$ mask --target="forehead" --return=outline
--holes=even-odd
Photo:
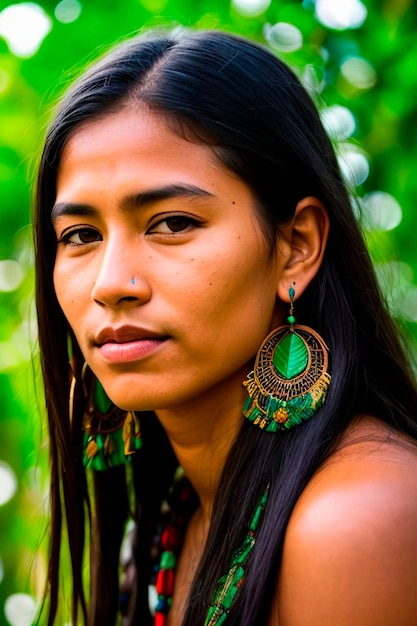
[[[252,189],[221,162],[209,145],[189,140],[175,133],[163,115],[143,110],[138,111],[124,110],[92,121],[80,126],[64,147],[58,171],[56,203],[77,202],[108,205],[123,204],[123,198],[146,194],[155,197],[156,191],[170,187],[201,189],[206,196],[210,195],[225,203],[238,207],[247,202],[255,206]]]
[[[81,159],[87,163],[99,157],[104,168],[109,163],[115,163],[122,157],[133,157],[142,158],[150,164],[160,164],[165,163],[173,167],[178,164],[178,155],[181,154],[180,162],[194,159],[197,163],[203,160],[207,164],[214,164],[214,155],[211,149],[205,144],[192,142],[175,134],[161,114],[151,113],[147,110],[135,111],[126,110],[119,113],[114,113],[91,121],[78,127],[65,146],[60,160],[59,171],[70,165],[76,165]],[[174,155],[177,160],[173,160]]]

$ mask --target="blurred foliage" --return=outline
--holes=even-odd
[[[264,10],[254,11],[255,1],[196,0],[87,0],[82,5],[75,0],[42,0],[38,4],[49,18],[49,30],[34,53],[13,53],[1,23],[11,2],[0,1],[0,73],[0,420],[0,503],[10,481],[17,480],[17,492],[0,506],[0,625],[24,626],[31,623],[31,597],[39,601],[45,569],[47,544],[47,447],[41,427],[43,412],[42,390],[37,365],[33,297],[33,275],[30,226],[31,189],[37,155],[53,103],[85,64],[117,41],[145,27],[176,24],[229,30],[268,44],[294,67],[312,93],[327,120],[335,115],[337,129],[329,127],[338,150],[349,157],[353,170],[346,176],[362,207],[368,242],[395,315],[407,332],[409,344],[415,348],[417,336],[417,247],[414,240],[417,221],[414,204],[417,198],[417,128],[415,95],[417,88],[417,10],[412,0],[366,0],[367,17],[359,27],[339,29],[319,21],[314,0],[295,2],[281,0],[263,1]],[[36,23],[23,16],[17,30],[29,37]],[[334,4],[340,11],[350,3],[346,1]]]

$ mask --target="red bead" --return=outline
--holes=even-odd
[[[174,587],[175,574],[173,570],[161,570],[157,573],[156,584],[156,588],[158,595],[161,595],[165,597],[172,597],[173,593]]]
[[[178,547],[181,540],[181,536],[177,528],[170,524],[165,529],[162,533],[160,541],[162,546],[163,550],[168,551],[174,551]]]
[[[182,502],[186,502],[191,498],[192,494],[192,490],[189,486],[185,486],[183,490],[180,495],[180,501]]]
[[[166,626],[167,620],[167,615],[160,613],[156,613],[154,617],[154,626]]]

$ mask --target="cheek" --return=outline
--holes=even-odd
[[[236,251],[232,249],[216,255],[214,263],[213,258],[201,259],[198,265],[198,271],[192,272],[190,262],[186,276],[182,275],[186,289],[189,312],[194,312],[194,332],[197,328],[200,334],[210,338],[214,346],[235,344],[236,340],[253,345],[259,344],[268,333],[273,323],[276,305],[276,277],[268,258],[262,257],[258,248],[244,250],[240,245]]]
[[[65,316],[67,317],[67,308],[65,299],[65,295],[66,291],[63,287],[63,282],[60,273],[57,269],[55,264],[53,275],[53,282],[56,296],[58,303],[62,310]]]
[[[60,263],[56,263],[53,274],[53,281],[57,300],[69,324],[77,335],[77,327],[81,322],[81,314],[82,308],[80,305],[79,299],[81,292],[81,276],[79,272],[69,271],[65,271],[65,267]]]
[[[72,287],[69,283],[68,274],[62,270],[61,264],[56,262],[55,265],[53,275],[53,282],[57,299],[60,306],[63,311],[66,318],[71,309],[72,299],[70,295],[72,291]]]
[[[256,241],[246,246],[242,245],[240,239],[237,246],[227,248],[223,253],[217,254],[215,265],[209,261],[207,265],[212,269],[206,279],[206,288],[212,290],[211,297],[217,297],[233,306],[239,305],[243,307],[250,304],[254,309],[255,316],[257,308],[264,310],[264,302],[269,307],[276,299],[277,279],[275,270],[264,250],[260,250]]]

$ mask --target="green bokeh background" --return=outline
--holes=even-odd
[[[323,26],[316,17],[314,1],[295,2],[272,0],[268,8],[257,15],[244,15],[226,0],[84,0],[79,17],[70,23],[62,23],[55,17],[56,1],[46,0],[38,3],[50,17],[52,27],[37,52],[26,59],[11,53],[5,39],[0,38],[0,449],[0,468],[11,468],[17,480],[16,494],[0,507],[0,625],[9,624],[4,613],[4,603],[11,594],[26,593],[39,600],[45,573],[47,544],[47,443],[43,427],[42,389],[37,364],[33,296],[33,276],[30,222],[31,189],[37,154],[53,104],[65,87],[84,65],[113,43],[147,26],[179,24],[229,30],[265,43],[267,28],[282,22],[296,26],[303,35],[303,45],[293,52],[275,48],[275,52],[288,61],[313,90],[320,108],[342,105],[351,111],[356,121],[356,130],[349,138],[334,141],[338,149],[347,148],[365,154],[370,167],[369,176],[353,189],[360,199],[378,190],[392,196],[402,209],[402,219],[396,229],[384,230],[365,220],[366,235],[390,305],[405,333],[410,350],[416,354],[417,336],[417,247],[415,243],[417,223],[415,205],[417,201],[417,39],[416,35],[417,15],[415,3],[409,0],[366,0],[367,18],[359,28],[338,30]],[[343,62],[351,56],[364,58],[375,73],[374,85],[359,86],[347,80],[342,71]],[[16,626],[30,624],[21,617]],[[2,1],[0,11],[11,4]]]

